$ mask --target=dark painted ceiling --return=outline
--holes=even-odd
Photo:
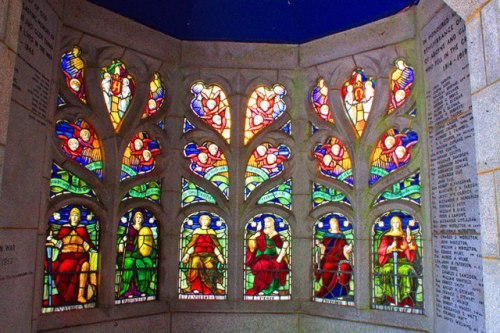
[[[363,25],[395,14],[411,5],[418,3],[418,0],[262,0],[108,0],[88,0],[91,2],[120,14],[147,26],[182,40],[211,41],[232,41],[282,43],[298,44]]]

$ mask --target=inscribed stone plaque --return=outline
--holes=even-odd
[[[16,61],[12,95],[13,100],[24,106],[30,113],[30,118],[45,125],[47,111],[49,108],[49,101],[50,87],[53,65],[54,50],[56,41],[56,35],[58,24],[58,19],[56,14],[48,5],[45,1],[24,1],[21,15],[21,19],[19,32],[18,55]]]
[[[465,23],[446,6],[423,28],[426,99],[428,115],[431,171],[432,225],[435,269],[435,309],[436,313],[435,332],[485,332],[484,317],[481,246],[477,170],[476,166],[473,116],[471,110],[471,100]]]

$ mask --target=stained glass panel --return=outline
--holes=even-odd
[[[354,245],[352,225],[343,214],[335,213],[330,213],[323,216],[315,223],[314,232],[313,269],[314,301],[319,302],[354,306],[354,293],[353,260],[354,256],[353,249]]]
[[[116,132],[118,132],[123,118],[135,93],[135,86],[133,77],[127,73],[126,67],[124,63],[118,59],[114,59],[109,67],[103,67],[101,71],[101,84],[103,95],[107,110],[108,110],[111,122]]]
[[[406,130],[400,133],[397,129],[390,129],[384,134],[382,136],[374,151],[371,161],[371,164],[369,184],[372,185],[381,178],[409,163],[411,158],[411,148],[418,143],[418,137],[417,133],[409,130]]]
[[[421,194],[420,173],[417,172],[401,181],[394,184],[389,188],[385,189],[383,193],[379,195],[375,201],[375,205],[390,200],[396,200],[400,199],[407,200],[420,205],[421,201]]]
[[[288,121],[287,123],[280,128],[280,130],[289,135],[293,134],[292,133],[292,126],[291,121]]]
[[[194,125],[192,125],[190,121],[186,118],[184,118],[183,127],[183,133],[186,133],[196,128]]]
[[[375,81],[372,77],[367,77],[361,68],[357,68],[353,72],[349,81],[345,82],[341,90],[341,96],[344,103],[345,109],[348,117],[355,129],[356,134],[361,137],[365,128],[373,103],[375,92]]]
[[[81,52],[80,47],[74,46],[72,50],[68,52],[63,54],[61,58],[61,65],[63,73],[65,77],[66,84],[70,91],[75,95],[84,103],[86,103],[85,87],[83,82],[85,69],[85,65],[83,60],[80,56]]]
[[[318,130],[318,126],[317,128],[313,123],[310,123],[311,130],[311,134],[315,134]]]
[[[96,301],[98,281],[99,245],[99,229],[98,222],[94,214],[84,206],[74,205],[69,205],[53,213],[49,220],[45,251],[43,300],[42,313],[54,312],[95,307]]]
[[[220,86],[214,84],[210,85],[205,85],[200,81],[193,84],[191,91],[195,96],[191,103],[191,107],[195,114],[202,119],[219,133],[229,144],[230,140],[231,118],[231,113],[228,100],[224,91]]]
[[[118,224],[118,228],[116,248],[117,254],[116,265],[115,288],[115,303],[118,304],[156,300],[157,285],[158,249],[158,224],[154,215],[145,209],[141,208],[136,208],[131,210],[123,216]]]
[[[333,124],[334,121],[331,110],[329,106],[328,97],[329,89],[325,84],[323,79],[319,79],[317,84],[314,88],[311,95],[311,100],[313,107],[316,112],[320,117],[322,119]]]
[[[291,210],[292,204],[292,179],[290,179],[274,187],[269,190],[262,196],[258,200],[257,204],[275,204],[286,208]]]
[[[221,191],[228,199],[229,195],[229,179],[227,162],[223,151],[214,143],[208,141],[199,146],[194,143],[187,144],[184,149],[184,155],[191,160],[190,166],[190,170],[194,173],[210,181],[221,190]]]
[[[272,145],[268,143],[263,143],[255,149],[249,159],[246,170],[245,177],[245,200],[254,189],[269,179],[273,178],[280,174],[284,169],[284,162],[288,160],[290,156],[290,149],[285,145],[281,145],[276,148]]]
[[[205,211],[192,214],[184,220],[181,229],[179,275],[179,299],[186,299],[211,300],[215,299],[222,300],[227,298],[227,227],[225,221],[215,214]]]
[[[413,110],[409,112],[409,115],[413,117],[416,117],[417,115],[417,108],[414,108]]]
[[[407,64],[403,58],[400,58],[395,61],[395,67],[391,75],[390,87],[391,91],[391,101],[388,113],[392,112],[397,108],[401,106],[407,99],[410,95],[413,84],[414,78],[414,71],[412,67]]]
[[[376,220],[372,230],[373,294],[372,304],[375,309],[423,314],[423,277],[422,254],[422,242],[420,225],[411,215],[403,211],[391,211],[382,215]]]
[[[346,148],[340,140],[332,136],[325,144],[318,144],[314,150],[313,154],[317,161],[317,167],[320,173],[328,177],[329,177],[353,186],[352,167],[351,160]]]
[[[67,104],[65,100],[59,95],[58,94],[57,101],[57,107],[61,107]]]
[[[123,199],[124,200],[135,198],[144,199],[157,203],[160,203],[161,191],[161,180],[150,182],[134,186],[126,193]]]
[[[334,202],[339,202],[350,206],[351,204],[345,195],[345,194],[340,191],[333,188],[322,185],[321,184],[313,183],[312,198],[313,209],[314,208],[327,203]]]
[[[264,128],[273,122],[283,114],[286,108],[283,98],[286,93],[285,87],[279,84],[275,84],[272,88],[261,86],[257,87],[252,93],[248,101],[246,112],[244,139],[244,143],[246,144],[259,132]]]
[[[245,233],[245,269],[244,273],[245,277],[245,300],[289,300],[291,293],[290,285],[291,263],[291,252],[290,248],[291,234],[289,224],[281,217],[277,215],[267,213],[257,215],[247,223]]]
[[[65,170],[55,163],[53,163],[51,171],[50,188],[50,197],[51,199],[57,196],[65,194],[77,194],[86,196],[96,198],[96,193],[89,186],[86,182],[69,171]]]
[[[93,127],[83,120],[79,119],[75,123],[71,123],[65,120],[58,121],[56,124],[56,133],[61,141],[61,147],[66,156],[70,158],[96,174],[101,180],[103,176],[103,155],[101,142],[97,136]]]
[[[120,180],[122,181],[128,178],[151,172],[156,167],[156,156],[160,154],[161,150],[158,141],[149,137],[148,133],[144,132],[140,132],[134,136],[127,146],[123,155]]]
[[[196,185],[195,183],[188,180],[182,177],[182,189],[181,206],[184,207],[191,204],[196,203],[203,203],[203,202],[216,204],[215,198],[204,189],[200,186]]]
[[[145,108],[144,112],[142,116],[143,119],[151,116],[157,113],[161,107],[164,101],[166,92],[164,84],[159,73],[155,73],[153,78],[150,84],[150,91],[147,104]]]

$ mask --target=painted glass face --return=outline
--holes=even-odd
[[[325,83],[323,79],[319,79],[317,84],[314,88],[311,94],[311,102],[315,112],[317,113],[320,118],[324,120],[333,124],[334,120],[332,114],[332,112],[329,106],[328,96],[329,90]]]
[[[215,299],[222,300],[227,298],[227,227],[225,221],[217,215],[206,211],[202,211],[189,215],[182,224],[181,231],[179,267],[179,299],[195,299],[210,300]]]
[[[45,251],[43,300],[42,305],[42,313],[62,311],[95,307],[96,302],[98,282],[99,244],[99,229],[98,222],[94,214],[84,206],[78,205],[68,205],[53,213],[49,220]]]
[[[160,154],[161,150],[158,142],[156,139],[152,139],[147,132],[140,132],[134,136],[127,146],[124,153],[122,161],[122,170],[120,178],[122,181],[128,178],[151,172],[156,167],[156,157]]]
[[[332,178],[350,185],[353,185],[352,168],[351,160],[344,144],[338,139],[332,136],[326,143],[317,145],[312,153],[317,160],[317,167],[320,173],[328,177]]]
[[[150,90],[147,104],[145,108],[144,112],[142,116],[143,119],[154,115],[159,111],[165,100],[166,92],[165,86],[163,82],[159,73],[155,73],[153,78],[150,84]]]
[[[393,111],[403,105],[410,95],[413,86],[414,76],[414,72],[413,68],[406,63],[405,59],[399,57],[394,63],[395,67],[391,74],[390,84],[391,96],[391,100],[390,105],[388,113],[394,112]]]
[[[63,54],[61,58],[61,66],[65,79],[66,85],[72,93],[80,99],[84,103],[86,103],[86,91],[84,83],[85,68],[85,64],[83,60],[80,56],[82,52],[78,46],[74,46],[69,52]]]

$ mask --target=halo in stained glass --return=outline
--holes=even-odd
[[[329,213],[319,218],[314,227],[313,264],[313,283],[314,293],[313,300],[317,302],[354,306],[354,291],[353,260],[354,238],[352,225],[346,217],[339,213]]]
[[[422,204],[421,203],[421,192],[420,173],[418,172],[410,176],[399,182],[394,183],[391,187],[387,188],[379,195],[375,201],[375,205],[388,201],[401,199],[410,201],[418,205]]]
[[[122,181],[128,178],[151,172],[156,166],[156,158],[161,152],[160,146],[157,140],[151,138],[147,132],[138,132],[132,139],[127,146],[123,155],[120,179]]]
[[[345,204],[351,206],[350,202],[342,191],[340,191],[334,188],[319,184],[313,183],[312,197],[312,201],[313,209],[321,205],[328,203],[333,203],[337,202]]]
[[[82,52],[78,46],[74,46],[69,52],[63,54],[61,58],[61,66],[65,79],[66,84],[70,91],[76,96],[84,103],[86,103],[86,97],[84,81],[85,68],[85,64],[83,60],[80,56]]]
[[[258,214],[248,222],[245,229],[245,266],[244,271],[245,281],[244,300],[262,301],[273,300],[271,301],[289,300],[291,296],[291,234],[290,227],[287,221],[280,216],[270,213]]]
[[[318,144],[313,151],[313,155],[317,160],[317,167],[319,172],[324,175],[352,186],[354,182],[352,175],[352,163],[348,152],[342,141],[334,137],[330,137],[325,144]]]
[[[254,189],[266,181],[279,175],[285,169],[284,162],[290,158],[291,151],[286,145],[282,145],[275,147],[269,143],[263,143],[254,150],[248,161],[245,176],[245,200],[249,196]]]
[[[205,85],[202,80],[192,84],[191,91],[195,96],[191,103],[191,108],[195,114],[199,117],[214,129],[230,144],[231,116],[231,111],[229,105],[228,99],[224,91],[220,86],[215,84]]]
[[[324,120],[333,124],[334,120],[332,114],[332,112],[329,106],[328,96],[329,90],[322,78],[319,78],[317,85],[313,89],[311,96],[311,101],[313,108],[320,118]]]
[[[127,73],[125,64],[120,59],[114,59],[109,67],[103,67],[101,71],[101,86],[106,107],[110,117],[111,122],[116,132],[119,131],[122,121],[135,94],[135,85],[133,77]]]
[[[214,300],[223,300],[227,298],[227,227],[225,222],[221,217],[211,212],[201,211],[190,215],[184,220],[181,228],[181,232],[179,264],[179,299]]]
[[[149,94],[148,101],[143,114],[142,119],[149,117],[156,114],[164,103],[166,92],[165,86],[163,82],[159,73],[154,73],[154,77],[150,83],[150,90]]]
[[[408,212],[395,210],[383,214],[375,221],[372,231],[372,307],[376,309],[419,314],[423,314],[423,276],[422,253],[423,243],[420,225]]]
[[[66,120],[61,120],[56,123],[56,134],[61,141],[61,146],[62,150],[66,156],[93,172],[102,180],[103,174],[103,156],[102,145],[100,140],[95,132],[94,128],[85,121],[81,119],[76,120],[73,124]]]
[[[417,133],[409,130],[405,130],[401,133],[396,129],[392,128],[383,134],[376,147],[372,156],[369,183],[371,186],[381,178],[386,176],[390,173],[404,166],[410,162],[411,158],[411,148],[416,145],[418,141],[418,137]]]
[[[279,84],[275,84],[272,88],[267,87],[263,85],[256,88],[252,93],[248,100],[245,120],[244,143],[246,144],[259,132],[273,122],[283,114],[286,108],[286,105],[283,99],[286,93],[285,87]]]
[[[99,244],[99,224],[94,214],[86,207],[79,205],[68,205],[53,213],[49,219],[45,250],[42,304],[42,313],[65,311],[95,307],[96,303],[98,282]]]
[[[182,177],[182,188],[181,203],[181,207],[185,207],[191,204],[198,203],[209,203],[216,204],[215,198],[210,194],[202,187]]]
[[[361,137],[365,128],[373,103],[375,94],[375,80],[371,77],[367,77],[361,68],[357,68],[353,72],[350,79],[346,82],[344,84],[341,89],[341,95],[344,105],[346,113],[353,126],[358,137]]]
[[[389,109],[387,113],[390,113],[401,106],[407,100],[410,95],[413,86],[414,76],[414,72],[413,68],[406,63],[405,59],[399,57],[394,63],[395,67],[391,74],[390,84],[391,96],[391,100]]]
[[[161,180],[157,180],[159,181],[154,181],[141,184],[134,186],[126,193],[123,200],[133,199],[131,198],[145,199],[159,204],[161,197]]]
[[[65,194],[75,194],[82,195],[93,198],[97,198],[96,194],[94,191],[87,183],[77,176],[61,167],[54,162],[52,165],[51,173],[50,186],[50,197],[51,199],[57,196]]]
[[[208,180],[214,184],[228,199],[229,195],[229,178],[227,161],[223,152],[215,143],[206,140],[202,145],[198,145],[192,142],[187,144],[184,149],[184,156],[190,160],[190,170],[195,174]]]
[[[291,210],[292,204],[292,179],[290,179],[268,190],[265,194],[261,196],[257,202],[258,205],[265,204],[273,204],[281,206]]]

